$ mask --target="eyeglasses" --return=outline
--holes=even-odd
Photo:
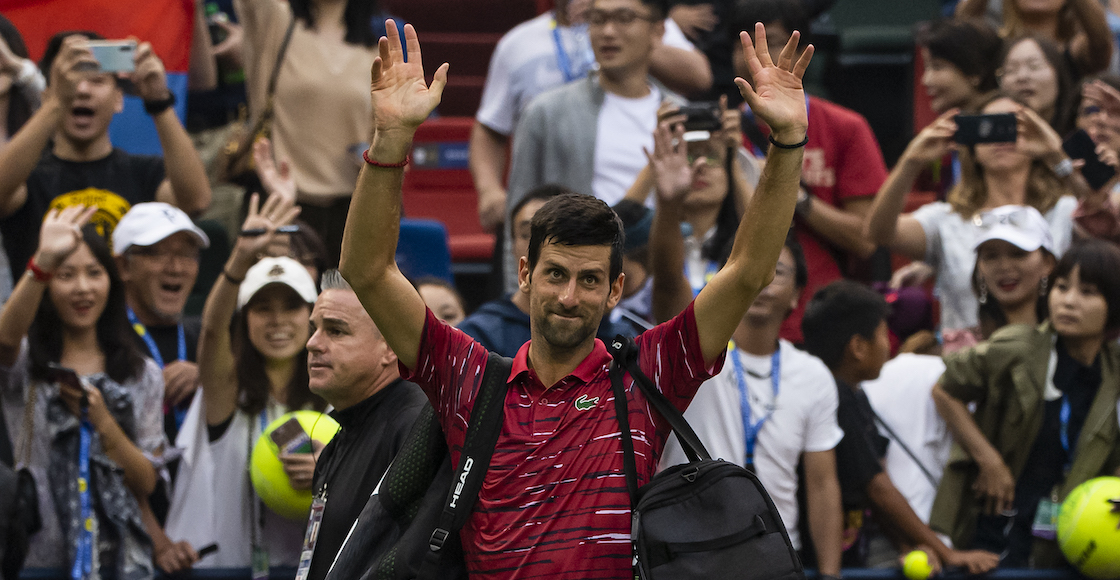
[[[652,22],[656,19],[651,16],[641,14],[631,9],[621,9],[609,11],[593,9],[588,12],[588,21],[591,26],[601,27],[612,21],[618,25],[623,26],[627,26],[640,19],[645,21]]]
[[[1050,69],[1050,65],[1047,61],[1039,59],[1033,59],[1026,61],[1009,61],[1004,66],[997,70],[997,77],[1001,78],[1018,74],[1025,73],[1033,75]]]
[[[159,249],[155,247],[147,247],[135,246],[128,250],[130,255],[141,256],[152,259],[162,261],[198,262],[200,258],[200,250],[196,249],[192,250],[173,251],[166,249]]]

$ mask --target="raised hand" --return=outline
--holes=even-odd
[[[262,206],[258,209],[259,195],[254,193],[251,197],[247,216],[242,225],[242,231],[233,250],[239,261],[247,268],[260,256],[265,254],[270,245],[276,242],[279,227],[290,224],[300,212],[300,208],[294,205],[294,201],[277,194],[270,195]]]
[[[719,105],[721,124],[721,128],[712,135],[712,140],[729,149],[736,150],[744,144],[744,136],[742,130],[742,123],[741,114],[738,109],[728,107],[727,95],[721,95],[719,101]]]
[[[35,265],[44,271],[51,272],[58,268],[67,257],[76,249],[82,241],[81,227],[85,225],[97,210],[96,206],[87,207],[83,205],[67,206],[61,210],[51,209],[45,217],[40,230],[39,246],[34,258]]]
[[[1107,84],[1100,80],[1096,80],[1083,86],[1083,94],[1086,100],[1100,108],[1111,116],[1120,116],[1120,91]]]
[[[687,158],[687,146],[683,139],[684,129],[682,124],[678,123],[671,125],[669,121],[662,121],[654,131],[654,149],[652,153],[643,148],[653,174],[659,203],[673,203],[681,201],[688,192],[696,173],[705,160],[701,159],[690,165]]]
[[[1018,150],[1034,159],[1041,159],[1051,164],[1061,160],[1065,155],[1061,138],[1053,128],[1033,110],[1024,106],[1019,106],[1016,112],[1018,131],[1016,145]]]
[[[957,130],[957,126],[954,119],[959,112],[959,109],[951,109],[941,115],[932,123],[920,131],[908,145],[903,155],[906,160],[924,164],[939,160],[946,154],[953,145],[953,138]]]
[[[78,84],[86,78],[96,73],[100,66],[87,45],[88,39],[79,35],[72,35],[65,38],[49,73],[50,79],[48,86],[49,93],[65,106],[69,107],[76,96]]]
[[[379,55],[374,60],[371,72],[371,95],[375,129],[378,133],[402,130],[412,131],[423,122],[439,103],[447,80],[448,63],[444,63],[437,69],[430,87],[425,81],[421,49],[415,30],[411,24],[405,24],[404,29],[409,61],[405,62],[400,39],[395,22],[389,18],[386,22],[387,37],[382,37],[378,45]]]
[[[261,137],[253,145],[254,169],[260,179],[265,190],[269,195],[276,194],[293,203],[297,200],[297,189],[288,161],[283,159],[278,162],[274,162],[272,144],[268,138]]]
[[[773,138],[780,143],[794,144],[804,140],[808,123],[802,79],[814,52],[814,47],[809,45],[795,63],[793,59],[796,54],[800,33],[795,30],[779,55],[778,62],[774,64],[769,53],[763,23],[756,23],[754,42],[746,31],[740,33],[744,58],[752,76],[753,86],[741,77],[734,80],[742,96],[753,112],[771,128]]]
[[[136,89],[139,96],[146,101],[150,101],[166,99],[170,95],[170,91],[167,85],[166,73],[163,63],[155,53],[149,42],[143,42],[138,44],[134,58],[134,71],[129,76]]]

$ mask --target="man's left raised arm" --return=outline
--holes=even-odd
[[[210,206],[211,192],[205,169],[191,139],[176,114],[173,106],[168,105],[161,110],[155,111],[152,116],[163,151],[166,178],[160,185],[156,193],[156,200],[170,203],[192,216],[198,216]],[[168,87],[164,65],[148,43],[144,42],[137,47],[135,58],[135,71],[132,75],[132,81],[146,105],[165,102],[173,95]]]
[[[706,362],[714,361],[726,347],[728,340],[757,295],[770,282],[793,216],[802,167],[803,149],[808,123],[802,79],[814,51],[812,45],[794,62],[799,33],[795,31],[779,56],[777,63],[772,62],[766,44],[764,27],[760,22],[756,27],[754,43],[745,31],[740,34],[745,59],[753,78],[754,88],[740,77],[735,81],[748,105],[772,130],[771,139],[780,145],[771,147],[759,184],[747,207],[737,232],[731,254],[724,268],[717,273],[695,299],[694,308],[702,353]]]

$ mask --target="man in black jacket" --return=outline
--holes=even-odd
[[[307,344],[310,388],[335,408],[331,415],[341,426],[341,430],[318,456],[313,480],[314,502],[311,526],[317,528],[314,539],[306,540],[300,567],[310,566],[307,578],[315,580],[325,577],[348,532],[402,444],[420,410],[429,403],[419,387],[400,378],[396,357],[350,287],[336,270],[328,270],[321,278],[322,289],[311,315],[312,334]],[[322,516],[316,527],[315,519]]]

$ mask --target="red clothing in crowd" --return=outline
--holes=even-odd
[[[596,338],[594,349],[571,374],[547,390],[527,363],[529,343],[525,343],[514,358],[505,405],[505,422],[476,506],[461,535],[472,579],[542,578],[632,579],[629,499],[623,473],[622,450],[608,370],[611,358],[604,344]],[[421,386],[434,406],[457,464],[488,352],[464,333],[439,321],[429,309],[414,373],[402,367],[402,375]],[[701,352],[692,305],[675,318],[638,336],[639,365],[679,409],[687,407],[702,382],[721,369],[723,356],[706,369]],[[649,481],[655,472],[670,427],[650,406],[627,374],[625,382],[640,486]]]

